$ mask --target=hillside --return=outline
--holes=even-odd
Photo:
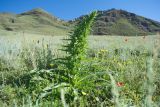
[[[64,35],[68,33],[73,27],[76,24],[82,20],[82,18],[87,15],[85,15],[75,19],[67,22],[57,18],[58,17],[53,16],[47,12],[39,8],[38,8],[20,14],[2,13],[0,13],[0,30],[24,32],[30,33],[34,33],[48,35]],[[97,35],[124,35],[126,36],[131,35],[135,36],[136,35],[144,35],[153,34],[158,31],[160,31],[160,22],[155,21],[126,11],[122,10],[110,9],[112,10],[102,11],[98,11],[98,16],[94,25],[93,26],[92,30],[93,28],[92,34]]]
[[[22,31],[26,32],[33,33],[52,35],[63,35],[67,33],[68,31],[67,22],[61,20],[51,15],[45,11],[41,9],[37,8],[30,11],[15,15],[16,14],[5,13],[1,13],[0,16],[0,29],[6,30],[9,31]]]
[[[91,32],[95,35],[139,35],[152,34],[158,31],[160,31],[160,23],[144,17],[122,10],[110,9],[112,10],[102,11],[98,11],[98,15],[99,14],[95,23],[93,27],[93,32]],[[77,23],[85,16],[81,16],[73,21],[70,22],[72,23]]]

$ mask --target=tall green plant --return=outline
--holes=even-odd
[[[67,54],[66,58],[65,56],[63,63],[64,61],[65,66],[67,69],[69,76],[71,76],[71,77],[75,75],[78,71],[81,65],[82,60],[84,59],[86,55],[87,43],[87,36],[89,35],[91,28],[92,25],[94,21],[97,14],[97,12],[95,11],[93,12],[89,15],[85,17],[84,18],[75,28],[73,32],[69,35],[69,39],[64,39],[68,41],[69,41],[67,45],[64,46],[65,49],[64,50]]]

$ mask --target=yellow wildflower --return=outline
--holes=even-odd
[[[55,65],[51,63],[50,66],[53,67]]]
[[[86,95],[88,94],[82,91],[82,95]]]

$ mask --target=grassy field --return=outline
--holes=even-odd
[[[97,12],[93,12],[84,18],[83,21],[76,26],[72,33],[67,36],[40,35],[36,34],[31,34],[24,32],[8,32],[0,31],[0,105],[3,107],[160,107],[160,92],[159,90],[160,84],[159,78],[160,74],[160,47],[159,49],[160,39],[159,35],[126,37],[122,36],[88,36],[90,33],[91,27],[95,19]]]
[[[114,107],[151,107],[150,104],[154,107],[160,106],[159,101],[160,101],[159,90],[160,83],[159,82],[159,60],[158,56],[150,58],[149,56],[154,56],[153,52],[156,47],[156,43],[158,40],[159,35],[154,35],[143,37],[144,36],[136,37],[112,36],[89,36],[88,40],[87,59],[82,63],[84,63],[80,73],[76,74],[77,76],[74,82],[74,88],[68,89],[63,87],[67,84],[63,81],[66,81],[65,78],[62,78],[64,74],[62,72],[64,68],[56,62],[55,58],[60,58],[66,55],[65,53],[60,50],[63,44],[68,43],[62,40],[68,38],[67,36],[58,36],[29,34],[21,32],[11,32],[7,33],[5,32],[1,32],[0,39],[0,102],[3,107],[13,106],[34,107],[52,107],[71,106],[84,107],[88,106],[93,107],[107,107],[105,106]],[[52,85],[52,92],[49,91]],[[151,69],[146,67],[151,66]],[[38,74],[34,73],[37,72]]]
[[[37,44],[38,40],[40,42],[44,41],[44,44],[50,44],[53,50],[54,49],[56,50],[62,47],[60,46],[63,44],[62,39],[67,38],[67,36],[60,36],[44,35],[32,34],[20,32],[7,32],[1,31],[3,32],[0,32],[0,52],[1,54],[5,52],[6,51],[13,50],[11,51],[22,49],[22,46],[25,45]],[[131,37],[123,36],[113,36],[107,35],[102,36],[90,35],[88,39],[89,47],[89,48],[94,50],[101,49],[108,49],[125,48],[129,48],[133,49],[141,47],[144,48],[152,49],[155,41],[157,37],[157,35],[153,35],[144,37],[145,36],[140,36],[136,37],[136,36]]]

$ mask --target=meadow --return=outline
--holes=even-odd
[[[159,79],[160,73],[160,51],[159,47],[160,39],[159,34],[155,35],[137,36],[111,36],[107,35],[101,36],[91,35],[86,37],[77,39],[78,42],[76,43],[73,36],[62,36],[44,35],[32,34],[21,32],[7,32],[1,31],[0,36],[0,106],[3,107],[160,107],[160,83]],[[63,45],[68,44],[67,47]],[[84,31],[89,28],[85,28]]]

